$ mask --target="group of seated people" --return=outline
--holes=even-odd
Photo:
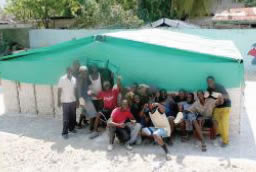
[[[121,76],[116,77],[116,85],[114,85],[114,76],[112,72],[106,68],[98,68],[95,64],[89,67],[80,65],[79,61],[74,61],[73,66],[67,69],[67,74],[60,78],[58,86],[58,106],[62,105],[63,113],[63,130],[62,134],[64,138],[68,138],[68,132],[76,132],[75,127],[82,128],[88,124],[91,132],[90,138],[93,139],[102,133],[102,129],[107,128],[109,139],[108,151],[112,151],[115,140],[125,145],[127,149],[132,149],[132,145],[150,142],[156,143],[160,145],[164,151],[168,160],[170,156],[167,144],[173,145],[173,134],[181,135],[182,142],[186,141],[192,133],[201,143],[201,151],[207,150],[203,133],[204,128],[210,128],[211,139],[215,139],[218,134],[222,139],[222,146],[225,147],[229,142],[229,118],[231,103],[229,96],[225,88],[221,85],[215,82],[215,78],[211,75],[206,79],[208,87],[204,90],[199,90],[195,93],[181,89],[177,93],[169,92],[165,89],[158,89],[142,84],[135,83],[129,87],[124,88],[121,83]],[[78,123],[76,120],[76,108],[80,109],[80,117]]]

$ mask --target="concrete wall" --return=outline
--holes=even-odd
[[[53,90],[52,86],[46,85],[36,85],[35,88],[36,99],[37,105],[37,110],[39,115],[45,115],[43,116],[53,117],[55,116],[54,109],[54,103]]]
[[[120,31],[118,30],[107,30],[103,29],[97,30],[84,30],[86,29],[80,30],[65,30],[47,29],[40,29],[36,30],[31,30],[29,33],[29,37],[30,47],[32,48],[36,48],[54,45],[58,43],[62,43],[62,42],[80,38],[104,33],[111,32]]]
[[[57,107],[57,88],[56,86],[46,85],[36,85],[24,83],[20,83],[13,81],[6,80],[2,80],[2,85],[4,97],[4,102],[6,113],[28,113],[36,116],[37,115],[48,117],[56,118],[58,119],[62,119],[62,109]]]
[[[37,104],[35,94],[35,90],[34,85],[30,84],[23,83],[19,83],[18,85],[20,104],[21,109],[21,113],[26,113],[37,114]]]
[[[21,110],[19,100],[18,90],[17,85],[15,81],[3,80],[2,81],[2,86],[4,98],[4,103],[6,112],[13,113],[17,113],[21,112]]]

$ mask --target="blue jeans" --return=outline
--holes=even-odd
[[[153,135],[161,136],[162,138],[169,137],[167,135],[167,131],[163,128],[148,127],[146,128],[144,128],[142,129],[143,133],[147,134],[148,136]]]

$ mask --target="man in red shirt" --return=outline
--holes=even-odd
[[[113,146],[115,135],[119,133],[119,139],[122,143],[122,141],[125,142],[126,148],[130,150],[132,148],[130,145],[135,143],[138,138],[139,133],[141,129],[141,125],[138,123],[136,123],[136,121],[129,109],[127,100],[123,100],[121,106],[114,109],[108,122],[108,126],[109,142],[108,149],[110,152],[113,148]],[[127,120],[130,120],[131,122],[126,123]],[[126,135],[125,138],[120,138],[120,137],[124,137],[124,135]]]
[[[108,118],[109,119],[112,112],[115,107],[117,107],[118,101],[118,96],[121,90],[121,77],[118,77],[117,80],[117,87],[111,88],[111,83],[108,81],[104,81],[103,84],[103,91],[99,92],[99,93],[97,96],[98,99],[102,101],[103,101],[103,109],[100,111],[98,113],[95,120],[94,125],[94,130],[95,132],[89,137],[92,139],[98,136],[99,136],[98,126],[100,121],[100,119],[107,122]]]

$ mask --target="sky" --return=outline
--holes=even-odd
[[[0,0],[0,6],[3,7],[4,7],[4,6],[6,2],[6,0]]]

